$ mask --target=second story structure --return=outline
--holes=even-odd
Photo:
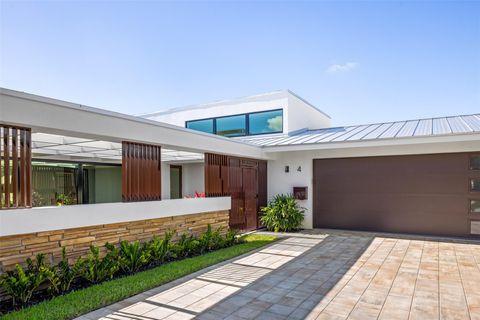
[[[268,93],[228,100],[171,109],[144,115],[142,117],[191,129],[228,137],[236,137],[272,134],[286,134],[301,130],[323,128],[331,126],[331,120],[328,115],[294,93],[289,90],[281,90]]]

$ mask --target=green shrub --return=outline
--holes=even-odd
[[[222,235],[222,227],[218,227],[212,234],[211,239],[211,243],[210,250],[213,250],[223,248],[225,245],[225,240],[223,236]]]
[[[46,268],[47,268],[47,266],[45,262],[45,254],[37,254],[34,260],[30,259],[32,258],[27,258],[26,260],[27,266],[27,270],[32,273],[36,273],[40,272]]]
[[[0,276],[0,286],[12,297],[14,306],[18,304],[25,305],[30,301],[32,294],[44,284],[49,293],[55,296],[69,291],[73,282],[80,277],[92,284],[96,284],[113,278],[120,269],[127,273],[135,273],[148,263],[159,264],[175,258],[184,258],[233,245],[244,241],[232,229],[222,236],[222,228],[218,228],[214,231],[209,223],[206,231],[197,237],[191,234],[183,233],[177,243],[171,243],[175,230],[166,232],[163,239],[156,236],[150,241],[143,245],[138,241],[130,243],[123,241],[118,249],[113,244],[106,243],[107,254],[102,258],[100,254],[100,250],[98,246],[91,245],[89,254],[85,259],[78,258],[74,264],[70,265],[67,257],[65,248],[63,248],[61,261],[56,266],[51,266],[45,262],[45,254],[39,254],[33,259],[26,259],[27,265],[26,270],[17,264],[15,269]]]
[[[212,243],[213,232],[210,224],[207,225],[207,230],[202,234],[201,235],[199,239],[200,250],[200,254],[211,249]]]
[[[149,252],[138,240],[131,243],[124,241],[121,242],[119,253],[119,261],[120,267],[124,272],[131,273],[136,272],[149,261]]]
[[[104,258],[100,258],[100,252],[98,246],[91,245],[89,254],[85,260],[84,266],[81,274],[83,278],[92,283],[98,283],[104,280],[111,279],[117,273],[119,269],[118,256],[118,250],[111,244],[107,243],[106,245],[108,252]]]
[[[175,244],[171,244],[171,248],[170,248],[175,258],[183,258],[197,254],[200,252],[200,242],[191,234],[184,233],[180,237],[179,241]]]
[[[229,230],[228,230],[225,236],[225,246],[230,246],[238,243],[241,241],[238,236],[238,231],[231,229]]]
[[[28,268],[25,271],[21,266],[17,264],[15,270],[6,272],[0,279],[0,286],[4,289],[6,293],[12,297],[14,307],[19,303],[23,306],[27,304],[31,298],[34,291],[40,287],[45,282],[47,278],[43,267],[41,267],[35,272]]]
[[[175,232],[175,230],[165,232],[165,235],[163,239],[157,236],[155,236],[147,243],[146,248],[149,252],[150,260],[155,264],[163,263],[166,259],[170,257],[171,240]]]
[[[304,219],[304,208],[298,205],[293,195],[287,195],[281,194],[274,197],[269,203],[267,207],[262,208],[261,212],[262,214],[260,221],[265,225],[268,230],[278,232],[286,231],[285,232],[299,229]]]
[[[72,266],[69,264],[68,259],[66,255],[66,250],[64,247],[62,250],[62,258],[55,268],[50,269],[48,273],[47,272],[47,277],[50,282],[50,290],[52,294],[56,295],[67,292],[70,288],[73,281],[81,275],[82,270],[84,266],[84,261],[79,257]]]

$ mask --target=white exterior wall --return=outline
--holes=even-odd
[[[204,185],[204,162],[194,163],[176,163],[162,162],[161,178],[162,180],[162,200],[170,199],[170,164],[181,165],[182,167],[182,189],[183,197],[187,196],[194,197],[196,191],[203,192],[205,188]]]
[[[331,125],[331,121],[330,117],[300,99],[294,95],[289,95],[288,100],[288,104],[287,115],[284,114],[284,116],[287,120],[287,126],[289,130],[285,132],[290,132],[302,129],[316,129],[330,127]]]
[[[284,193],[293,193],[293,186],[308,186],[308,200],[299,201],[300,205],[306,208],[305,215],[305,219],[303,227],[308,229],[313,227],[313,218],[312,214],[313,204],[313,159],[357,157],[424,154],[466,152],[478,152],[480,149],[480,139],[460,142],[429,142],[414,144],[395,145],[376,147],[361,147],[351,148],[332,149],[303,151],[279,152],[275,153],[275,160],[268,160],[268,197],[270,199],[277,194]],[[287,164],[290,168],[289,173],[285,173],[285,167]],[[296,171],[300,165],[302,171]]]
[[[194,197],[196,191],[201,192],[205,192],[204,179],[204,162],[200,163],[192,163],[182,164],[182,192],[184,197],[189,196]]]
[[[160,114],[146,117],[148,119],[184,127],[185,127],[185,121],[217,117],[240,114],[259,111],[277,109],[286,108],[288,104],[288,100],[286,97],[267,101],[259,101],[239,103],[234,104],[230,103],[215,105],[207,105],[203,107],[197,107],[192,109]],[[287,123],[284,119],[284,124]],[[284,109],[284,114],[286,113]]]
[[[99,225],[151,219],[207,212],[230,210],[231,206],[231,201],[230,197],[217,197],[213,198],[180,199],[156,201],[107,203],[103,204],[89,204],[54,207],[42,207],[27,209],[13,209],[0,211],[0,237],[4,236],[73,228],[78,228]]]
[[[166,162],[162,162],[161,165],[161,200],[170,199],[170,164]]]

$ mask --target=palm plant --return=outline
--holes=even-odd
[[[277,232],[282,231],[288,232],[299,229],[304,219],[304,208],[298,205],[293,195],[289,194],[287,195],[281,194],[276,196],[269,202],[268,206],[261,209],[262,217],[261,215],[260,221],[265,225],[268,230]]]

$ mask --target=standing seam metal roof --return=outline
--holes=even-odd
[[[350,141],[360,141],[401,138],[410,137],[421,137],[441,135],[459,134],[480,133],[480,114],[455,116],[401,121],[339,127],[334,127],[311,130],[306,130],[293,133],[281,135],[269,136],[268,135],[243,137],[237,139],[252,144],[262,146],[276,146],[310,144]]]

